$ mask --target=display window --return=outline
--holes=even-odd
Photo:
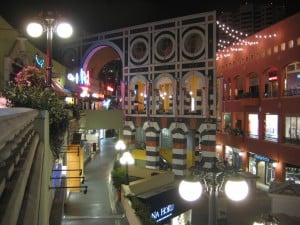
[[[285,118],[285,141],[288,143],[296,144],[300,144],[300,116],[288,116],[286,117]]]
[[[265,121],[265,140],[272,141],[278,141],[278,115],[270,114],[266,114]]]
[[[297,184],[300,184],[300,167],[292,166],[294,165],[290,165],[286,167],[286,176],[285,180],[288,181],[290,181]]]
[[[248,117],[248,127],[249,137],[254,138],[258,138],[259,134],[259,128],[258,130],[259,124],[258,114],[249,114]]]

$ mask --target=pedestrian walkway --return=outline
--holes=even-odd
[[[94,225],[98,224],[105,225],[128,225],[128,222],[125,216],[121,205],[117,198],[113,187],[110,181],[110,173],[113,166],[113,160],[116,154],[114,147],[115,139],[114,138],[101,140],[100,151],[98,150],[94,157],[86,162],[84,170],[85,181],[84,185],[88,185],[88,190],[86,194],[72,192],[65,201],[64,214],[62,225],[77,225],[81,224],[88,225]]]

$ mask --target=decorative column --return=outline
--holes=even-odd
[[[130,150],[130,145],[131,147],[134,143],[135,137],[135,127],[132,121],[125,121],[124,127],[123,130],[123,137],[124,141],[129,148]]]
[[[157,122],[152,122],[148,121],[144,123],[143,129],[145,130],[146,140],[146,168],[153,169],[159,169],[159,134],[160,130],[159,126]]]
[[[172,169],[175,176],[181,177],[185,175],[186,171],[187,160],[186,145],[187,144],[186,137],[188,130],[185,124],[183,123],[173,122],[170,127],[170,131],[172,134],[173,141],[172,156]]]
[[[215,152],[216,142],[216,124],[213,122],[215,121],[204,121],[200,126],[198,130],[199,134],[200,132],[201,142],[201,151],[206,151]]]

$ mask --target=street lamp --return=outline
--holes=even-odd
[[[123,140],[118,140],[115,145],[115,149],[118,151],[124,151],[126,149],[126,145]]]
[[[182,180],[179,185],[179,193],[182,198],[187,201],[194,201],[198,199],[202,194],[203,190],[209,193],[209,212],[208,225],[217,225],[216,203],[216,199],[219,193],[224,186],[225,193],[230,200],[235,201],[240,201],[246,198],[248,194],[248,186],[247,182],[235,173],[231,171],[232,176],[228,177],[230,170],[224,164],[218,161],[213,152],[202,152],[202,159],[198,165],[191,168],[191,172],[199,179],[195,180]]]
[[[126,184],[129,184],[129,180],[128,165],[133,165],[135,161],[133,157],[130,152],[124,152],[121,158],[120,157],[120,162],[121,164],[126,166]]]
[[[263,215],[261,216],[254,221],[253,225],[278,225],[280,224],[278,219],[275,217],[271,215]]]
[[[43,32],[46,32],[47,39],[46,60],[46,76],[45,83],[46,87],[51,87],[52,73],[52,47],[53,33],[56,32],[59,37],[64,38],[68,38],[72,35],[73,31],[72,26],[68,23],[61,20],[57,20],[51,12],[49,12],[44,15],[33,22],[30,22],[27,26],[26,32],[32,37],[36,38],[41,36]]]

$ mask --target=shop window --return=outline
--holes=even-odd
[[[278,115],[266,114],[265,119],[265,140],[272,141],[278,142]]]
[[[266,179],[265,183],[269,185],[274,181],[275,177],[275,169],[273,165],[273,162],[266,162],[266,176],[265,180]]]
[[[281,51],[285,51],[286,49],[286,43],[283,42],[281,45]]]
[[[289,116],[285,117],[285,142],[287,143],[296,144],[300,145],[300,116],[296,116],[290,117],[292,116]]]
[[[297,46],[300,46],[300,37],[298,37],[297,40]]]
[[[294,41],[292,40],[291,39],[288,43],[289,48],[293,48],[294,46]]]
[[[296,184],[300,184],[300,168],[296,166],[291,165],[286,167],[286,176],[285,180],[287,181],[291,181],[295,183]]]
[[[249,114],[248,117],[248,129],[249,137],[258,139],[259,135],[259,128],[258,130],[259,123],[258,114]]]

